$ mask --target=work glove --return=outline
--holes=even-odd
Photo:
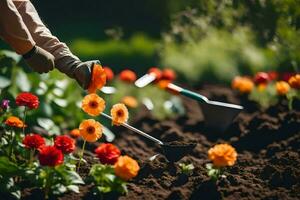
[[[55,59],[53,55],[47,51],[37,46],[34,46],[29,52],[23,55],[23,59],[24,58],[26,63],[35,71],[39,73],[46,73],[54,69],[54,61]]]
[[[86,88],[87,90],[90,83],[92,76],[93,66],[96,64],[100,64],[100,60],[95,60],[83,62],[78,59],[77,58],[77,57],[68,56],[63,58],[56,61],[55,65],[57,69],[66,74],[70,77],[75,79],[82,88],[86,90]]]

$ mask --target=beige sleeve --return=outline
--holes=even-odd
[[[28,52],[34,47],[35,43],[21,16],[16,7],[12,1],[13,0],[0,0],[0,37],[10,45],[17,53],[22,55]]]
[[[65,43],[61,42],[58,38],[52,35],[50,31],[44,24],[40,18],[35,8],[31,2],[27,0],[19,0],[14,2],[19,12],[22,17],[24,22],[28,28],[33,38],[37,45],[51,53],[55,58],[56,61],[62,59],[69,59],[79,60],[78,57],[74,56],[71,52],[70,50]]]

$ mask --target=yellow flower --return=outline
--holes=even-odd
[[[118,125],[118,126],[122,124],[123,123],[127,122],[129,115],[128,110],[124,104],[122,103],[118,103],[113,106],[111,110],[112,122],[114,125]]]
[[[76,138],[80,136],[80,132],[79,129],[74,129],[69,132],[69,133],[72,137]]]
[[[95,93],[98,88],[100,90],[106,83],[106,74],[104,70],[101,65],[95,64],[93,67],[92,77],[91,80],[90,84],[88,88],[88,92],[91,93]]]
[[[89,120],[85,120],[80,124],[79,128],[80,134],[84,140],[88,141],[89,142],[94,142],[101,138],[103,132],[102,125],[98,122],[93,119],[87,119]]]
[[[22,120],[17,117],[13,116],[11,116],[7,118],[5,122],[5,124],[12,127],[21,128],[26,127],[26,126]]]
[[[82,101],[82,106],[83,111],[92,116],[98,116],[105,108],[105,101],[100,97],[96,94],[93,93],[93,94],[86,95]]]
[[[114,166],[115,172],[116,175],[122,179],[126,181],[131,179],[135,177],[138,173],[140,169],[139,165],[138,165],[137,161],[128,156],[120,156]]]
[[[284,81],[280,81],[276,82],[276,90],[279,95],[284,95],[288,93],[290,89],[290,87],[288,83]]]
[[[136,108],[138,106],[138,102],[136,98],[131,96],[126,96],[122,98],[122,102],[127,106],[131,108]]]
[[[209,149],[208,154],[209,159],[212,161],[214,166],[219,167],[231,166],[235,164],[237,157],[237,153],[235,149],[231,145],[227,144],[218,144],[213,147]]]

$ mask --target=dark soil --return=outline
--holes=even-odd
[[[153,161],[149,161],[150,157],[163,151],[159,146],[148,140],[136,135],[121,127],[114,130],[118,135],[115,144],[121,149],[123,154],[127,154],[140,161],[141,170],[138,176],[128,184],[129,193],[125,196],[105,196],[104,199],[151,199],[155,200],[160,199],[174,200],[179,199],[207,200],[212,199],[262,199],[266,200],[285,199],[300,199],[300,113],[299,102],[295,104],[295,109],[289,112],[287,104],[284,100],[278,105],[262,112],[254,103],[241,98],[226,87],[218,86],[205,86],[198,91],[214,100],[218,100],[233,103],[241,103],[246,109],[237,117],[224,134],[211,132],[204,127],[204,119],[200,107],[197,102],[184,98],[184,103],[188,114],[171,120],[159,121],[155,119],[145,110],[139,112],[133,125],[165,142],[178,140],[188,143],[198,143],[191,153],[176,163],[171,163],[162,155],[157,156]],[[215,183],[210,180],[205,169],[205,164],[209,163],[207,152],[210,147],[220,142],[226,142],[232,144],[238,152],[238,160],[234,166],[226,169],[224,173],[225,177],[221,178]],[[83,186],[80,194],[67,194],[60,199],[99,199],[99,197],[93,197],[91,193],[91,186]],[[190,176],[182,174],[178,166],[180,162],[187,164],[191,163],[196,167]],[[96,162],[92,157],[89,162]],[[82,171],[82,175],[88,173]]]

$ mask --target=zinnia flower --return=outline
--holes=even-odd
[[[284,95],[288,93],[290,89],[290,87],[288,83],[284,81],[280,81],[276,82],[276,90],[279,95]]]
[[[140,168],[136,160],[135,160],[128,156],[120,156],[117,162],[116,162],[114,166],[115,172],[116,175],[122,179],[126,181],[127,181],[135,177],[138,173]]]
[[[6,99],[2,100],[1,104],[1,108],[4,110],[7,110],[9,107],[9,103],[10,101]]]
[[[240,91],[238,92],[245,93],[250,93],[252,90],[254,86],[254,85],[253,81],[250,78],[237,76],[233,79],[232,84],[232,88],[238,90]]]
[[[124,81],[125,82],[131,83],[135,81],[137,77],[136,76],[135,72],[134,72],[130,70],[123,70],[119,75],[120,80]]]
[[[121,101],[128,107],[132,108],[136,108],[138,106],[138,102],[136,98],[131,96],[127,96],[123,97]]]
[[[29,108],[30,109],[34,109],[38,108],[39,104],[39,100],[37,96],[36,96],[31,93],[27,92],[23,92],[19,94],[16,98],[16,104],[19,106],[25,106]]]
[[[100,90],[106,83],[106,75],[104,70],[101,65],[95,64],[93,67],[92,77],[91,80],[90,84],[88,88],[88,92],[91,93],[95,93],[98,88]]]
[[[74,140],[71,138],[65,135],[60,135],[62,136],[58,136],[55,138],[54,145],[57,149],[61,150],[64,154],[68,154],[73,152],[75,149],[75,140]]]
[[[162,75],[162,71],[158,68],[157,67],[153,67],[148,70],[148,74],[154,74],[156,78],[156,80],[157,80],[161,79]]]
[[[257,84],[261,84],[265,83],[264,84],[268,82],[270,79],[269,74],[265,72],[260,72],[256,73],[256,74],[254,78],[254,82]]]
[[[123,123],[127,122],[129,115],[128,110],[124,104],[122,103],[118,103],[113,106],[111,110],[112,122],[115,125],[121,125]]]
[[[300,89],[300,74],[296,74],[296,75],[291,77],[288,82],[289,82],[289,83],[291,87],[296,89]]]
[[[79,129],[74,129],[69,132],[69,133],[72,137],[76,138],[80,136],[80,132]]]
[[[53,167],[62,164],[64,160],[64,156],[61,150],[60,150],[53,146],[43,146],[39,148],[39,153],[38,157],[40,164],[40,165],[44,166],[48,166]]]
[[[106,75],[106,80],[109,81],[113,80],[114,76],[114,73],[111,68],[107,67],[103,67],[104,70]]]
[[[217,167],[233,166],[235,164],[237,157],[237,153],[235,149],[231,145],[227,144],[218,144],[213,147],[209,149],[208,154],[209,159],[212,161],[214,166]]]
[[[112,165],[116,163],[121,154],[120,150],[114,145],[110,143],[104,143],[100,145],[95,149],[95,153],[99,159],[102,164],[108,164]]]
[[[7,118],[5,122],[5,124],[12,127],[21,128],[26,127],[26,126],[22,120],[17,117],[13,116],[11,116]]]
[[[87,119],[89,120],[85,120],[79,125],[80,134],[83,138],[85,140],[89,142],[94,142],[101,138],[103,130],[101,124],[93,119]]]
[[[43,146],[45,145],[45,139],[38,134],[29,134],[31,135],[26,135],[23,140],[22,142],[25,146],[25,148],[30,149],[38,149]]]
[[[105,108],[105,101],[100,97],[96,94],[88,94],[90,95],[86,95],[82,101],[82,106],[83,111],[92,116],[98,116]]]
[[[167,80],[172,81],[176,79],[176,73],[171,69],[164,69],[162,73],[162,78],[163,80]]]

